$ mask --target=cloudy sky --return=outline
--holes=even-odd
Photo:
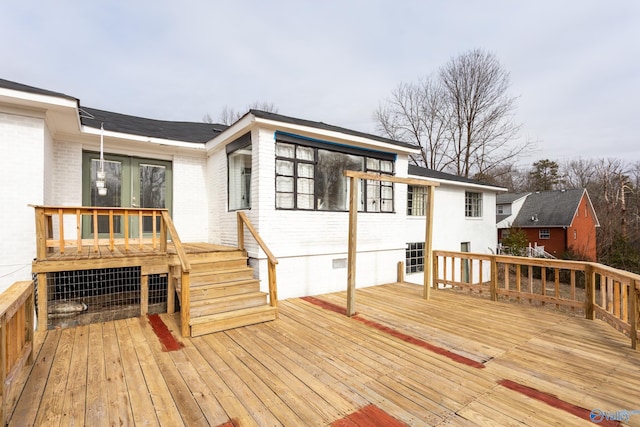
[[[518,97],[517,121],[523,124],[520,140],[538,141],[536,153],[523,165],[543,157],[561,161],[573,157],[614,157],[640,162],[640,0],[499,1],[495,0],[419,1],[348,0],[198,1],[65,1],[45,2],[25,0],[3,3],[0,20],[0,78],[76,96],[83,105],[121,113],[166,120],[200,121],[207,112],[216,120],[225,105],[239,111],[255,101],[274,103],[279,113],[375,133],[374,110],[401,82],[414,82],[433,73],[451,58],[476,47],[494,53],[511,76],[511,95]]]

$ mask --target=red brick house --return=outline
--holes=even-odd
[[[502,240],[512,228],[522,229],[527,235],[531,246],[543,247],[546,252],[556,257],[560,257],[569,250],[573,251],[586,260],[596,261],[596,227],[600,226],[588,193],[585,189],[562,190],[527,193],[511,193],[499,194],[496,201],[497,207],[497,214],[498,242]]]

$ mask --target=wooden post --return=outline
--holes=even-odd
[[[98,222],[98,216],[97,209],[94,209],[93,212],[93,218],[92,216],[93,222],[94,243],[94,252],[98,252],[99,251],[99,247],[98,243],[99,239]]]
[[[125,209],[124,214],[124,235],[125,251],[129,251],[129,211]]]
[[[160,249],[161,253],[166,254],[167,252],[167,228],[166,223],[164,219],[161,214],[160,231]]]
[[[109,210],[109,248],[112,253],[114,250],[114,219],[113,210]]]
[[[59,231],[59,243],[60,253],[64,255],[65,247],[64,225],[64,217],[62,208],[58,208],[58,213],[59,225],[58,223]]]
[[[640,280],[635,280],[630,283],[629,292],[629,320],[630,326],[631,347],[635,350],[637,350],[638,340],[637,336],[638,334],[638,311],[640,307]]]
[[[147,272],[142,272],[141,278],[140,291],[140,316],[145,316],[148,312],[148,305],[149,293],[148,280],[149,276],[148,276]]]
[[[237,212],[237,243],[238,247],[241,251],[245,249],[244,242],[244,223],[242,219],[241,212]]]
[[[143,247],[143,219],[142,210],[138,210],[138,234],[139,248],[142,249]]]
[[[29,296],[25,303],[25,315],[26,319],[25,324],[25,330],[26,334],[25,338],[25,342],[33,344],[34,334],[34,309],[35,311],[34,303],[34,284],[35,283],[31,282],[31,291]],[[34,358],[33,351],[34,353],[33,345],[27,359],[27,364],[32,365]]]
[[[438,289],[439,285],[439,279],[438,281],[439,271],[439,264],[438,266],[439,261],[437,256],[434,256],[432,262],[433,262],[432,273],[432,282],[434,286],[434,289]],[[446,276],[446,268],[443,270]],[[445,261],[446,264],[446,257],[442,257]]]
[[[350,177],[350,193],[349,216],[348,256],[347,310],[347,315],[350,317],[355,314],[355,290],[356,268],[357,225],[358,195],[358,189],[357,182],[355,177]]]
[[[427,206],[425,210],[425,215],[426,219],[425,230],[424,265],[424,278],[423,297],[428,300],[430,297],[430,293],[433,282],[432,270],[433,258],[433,248],[432,241],[434,206],[435,186],[428,186],[427,189],[428,193],[427,202]]]
[[[38,308],[37,306],[38,314],[38,331],[47,331],[48,315],[48,303],[47,280],[47,273],[37,273],[38,287]]]
[[[157,246],[156,225],[156,213],[155,209],[152,213],[152,247],[154,251],[156,250]]]
[[[594,320],[595,294],[595,276],[592,265],[587,263],[585,270],[585,317],[590,320]],[[603,291],[601,282],[601,284],[601,294]]]
[[[189,272],[182,271],[181,276],[181,332],[183,337],[187,337],[190,336],[190,276]]]
[[[497,258],[494,254],[491,257],[491,274],[490,291],[491,301],[498,301],[497,291],[498,285],[498,275]]]
[[[397,264],[397,282],[399,283],[403,283],[404,281],[404,263],[403,261],[399,261]]]
[[[274,263],[270,260],[268,260],[268,271],[269,293],[270,305],[277,308],[278,304],[277,290],[276,281],[276,267]]]
[[[176,293],[175,282],[176,280],[174,274],[175,273],[174,268],[170,268],[167,279],[167,314],[173,314],[175,311],[175,291]]]
[[[47,237],[46,234],[46,230],[44,208],[40,207],[36,207],[35,210],[36,230],[37,252],[37,256],[38,260],[45,259],[47,251],[46,242]]]
[[[82,215],[81,217],[80,209],[76,209],[76,231],[77,237],[76,235],[77,243],[77,253],[80,254],[82,250],[82,236],[81,221]]]

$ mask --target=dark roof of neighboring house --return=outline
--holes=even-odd
[[[36,94],[42,95],[59,97],[71,100],[78,101],[78,99],[61,93],[42,89],[18,83],[3,79],[0,79],[0,87],[13,90]]]
[[[512,215],[504,214],[497,214],[496,217],[496,223],[498,223],[503,220],[507,218]]]
[[[512,226],[524,228],[531,227],[567,227],[571,225],[577,209],[585,191],[584,189],[573,189],[569,190],[563,190],[539,192],[532,193],[528,196],[513,223]]]
[[[447,180],[448,181],[453,181],[478,185],[500,188],[499,186],[489,184],[485,183],[475,180],[444,172],[430,169],[410,164],[408,166],[408,174],[427,178]]]
[[[102,122],[105,130],[118,132],[142,136],[197,143],[204,143],[210,140],[225,130],[228,126],[220,124],[213,124],[201,122],[184,122],[159,120],[144,118],[100,110],[83,106],[80,113],[81,121],[83,125],[99,129]]]
[[[503,204],[512,203],[517,200],[531,193],[527,192],[523,192],[521,193],[502,193],[497,195],[496,200],[496,204]]]
[[[365,138],[407,148],[418,148],[416,145],[398,141],[380,136],[366,133],[315,121],[300,119],[260,110],[251,109],[247,114],[252,114],[256,117],[275,121],[312,127],[324,130],[328,130]]]

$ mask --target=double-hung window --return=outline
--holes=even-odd
[[[234,210],[247,209],[251,208],[251,182],[252,160],[252,149],[250,135],[246,135],[231,143],[227,147],[228,173],[228,207],[230,211]]]
[[[425,207],[426,191],[426,187],[418,186],[408,185],[407,210],[407,215],[412,216],[425,216]]]
[[[275,153],[276,157],[276,209],[287,209],[327,211],[347,211],[349,202],[349,179],[343,175],[344,170],[363,171],[392,175],[394,166],[393,158],[387,153],[380,153],[378,157],[375,153],[346,147],[342,150],[329,144],[314,141],[303,143],[277,140]],[[367,181],[366,185],[360,184],[361,191],[360,210],[368,212],[393,212],[393,183],[374,181]]]
[[[465,217],[470,218],[477,218],[482,217],[482,193],[478,192],[465,192]]]

